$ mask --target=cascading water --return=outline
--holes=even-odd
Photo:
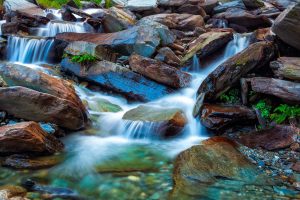
[[[0,35],[2,35],[2,24],[3,24],[7,21],[5,20],[1,20],[0,23]]]
[[[22,37],[14,36],[9,36],[8,39],[7,52],[8,60],[12,62],[31,63],[47,62],[48,60],[48,56],[53,45],[54,41],[53,39],[35,38]]]

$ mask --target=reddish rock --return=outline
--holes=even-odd
[[[38,123],[34,122],[23,122],[16,124],[12,125],[8,125],[0,127],[0,153],[3,154],[21,153],[52,154],[61,151],[63,148],[63,144],[57,139],[53,136],[48,134],[42,130]]]
[[[299,173],[300,173],[300,161],[299,161],[295,163],[292,167],[293,170]]]
[[[0,109],[15,117],[23,119],[35,121],[40,122],[47,122],[52,123],[67,129],[74,130],[78,130],[85,127],[84,117],[81,111],[78,106],[71,102],[67,100],[60,98],[54,96],[49,94],[43,93],[37,91],[22,87],[17,86],[17,87],[0,88]]]
[[[174,88],[179,88],[186,87],[190,84],[192,77],[191,75],[176,68],[163,63],[163,62],[148,58],[144,57],[134,54],[129,59],[130,68],[134,71],[147,77],[160,83],[170,86]]]
[[[226,127],[234,125],[247,124],[254,124],[256,120],[256,116],[255,111],[246,107],[242,106],[220,105],[205,104],[202,109],[201,121],[204,126],[210,129],[215,130],[219,130]]]
[[[180,65],[181,60],[180,62],[180,60],[174,52],[168,47],[164,47],[158,50],[158,54],[155,57],[155,59],[166,63],[167,64],[177,67],[181,66]]]
[[[210,14],[212,13],[214,8],[219,4],[219,1],[217,0],[204,0],[206,1],[202,1],[202,2],[198,4],[205,10],[206,13]]]
[[[276,150],[286,148],[288,147],[295,142],[296,142],[297,136],[297,131],[299,134],[299,129],[289,126],[276,126],[276,127],[264,130],[253,132],[241,137],[239,141],[241,143],[248,147],[253,148],[261,147],[267,150]]]

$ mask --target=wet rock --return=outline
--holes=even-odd
[[[62,17],[63,20],[66,21],[76,22],[77,19],[76,18],[72,13],[70,10],[64,9],[63,9],[61,13]]]
[[[21,153],[50,154],[61,151],[63,148],[63,144],[59,140],[43,131],[38,123],[32,122],[23,122],[12,125],[8,125],[0,127],[0,153],[3,154]]]
[[[265,2],[267,2],[271,4],[277,8],[282,11],[288,8],[288,7],[293,5],[297,3],[297,0],[265,0]]]
[[[111,7],[108,12],[104,17],[102,20],[102,24],[105,31],[109,33],[121,31],[129,28],[133,26],[136,22],[136,18],[133,13],[129,13],[124,10],[115,7]]]
[[[38,15],[43,16],[45,15],[42,9],[40,8],[36,5],[25,0],[5,0],[3,4],[7,13],[13,11],[19,11],[24,12],[31,15]]]
[[[25,198],[23,198],[26,194],[27,192],[25,188],[19,186],[11,185],[2,185],[4,186],[0,186],[0,199],[3,200],[29,200]]]
[[[205,95],[205,100],[213,100],[218,98],[221,94],[229,89],[235,83],[239,81],[242,76],[246,74],[250,71],[258,68],[263,66],[267,63],[273,58],[274,54],[275,48],[273,44],[268,42],[258,42],[260,43],[255,43],[251,45],[243,51],[229,59],[217,67],[202,83],[198,90],[197,94],[204,93]]]
[[[186,87],[190,84],[192,77],[191,75],[176,68],[163,63],[163,62],[133,54],[129,59],[130,68],[134,71],[147,77],[160,83],[170,86],[174,88],[181,88]]]
[[[181,60],[181,64],[183,64],[193,57],[196,53],[199,57],[203,57],[208,55],[218,50],[232,39],[233,35],[232,32],[226,31],[222,32],[222,31],[219,32],[215,31],[211,31],[206,33],[201,34],[198,38],[194,40],[187,46],[184,57]]]
[[[21,86],[29,88],[40,92],[47,93],[52,95],[69,101],[75,104],[82,111],[82,115],[86,118],[85,119],[87,123],[87,116],[85,107],[78,96],[72,84],[64,80],[47,74],[42,72],[22,65],[10,63],[6,63],[4,64],[0,64],[0,75],[5,82],[9,86]]]
[[[264,6],[264,2],[261,0],[243,0],[243,2],[247,8],[252,9],[256,9]]]
[[[61,33],[56,35],[56,39],[68,42],[76,42],[80,41],[89,43],[93,43],[95,45],[100,48],[105,47],[119,53],[123,55],[129,55],[135,52],[143,56],[149,57],[153,55],[157,47],[160,43],[165,37],[161,37],[159,32],[154,28],[150,26],[137,26],[126,30],[114,33],[103,34],[99,33]]]
[[[155,127],[155,131],[151,132],[154,138],[156,137],[163,138],[174,136],[181,133],[187,122],[187,120],[182,110],[178,109],[164,108],[148,106],[140,106],[136,108],[128,111],[124,115],[122,119],[128,122],[132,123],[137,122],[141,122],[145,123],[146,129],[150,130],[148,129]],[[145,134],[144,132],[139,134]]]
[[[296,162],[294,165],[293,163],[292,169],[297,172],[300,173],[300,161]]]
[[[18,118],[40,122],[47,122],[55,124],[61,127],[66,128],[72,130],[77,130],[85,127],[85,123],[83,115],[81,111],[78,106],[71,102],[67,100],[60,98],[54,96],[49,94],[43,93],[37,91],[22,87],[14,87],[0,88],[0,110],[4,110],[9,114],[13,116]]]
[[[150,10],[157,7],[157,0],[146,0],[142,1],[132,0],[113,0],[113,2],[132,11],[139,11]]]
[[[270,28],[261,28],[263,29],[259,29],[255,30],[251,36],[250,42],[252,43],[266,41],[274,41],[275,37],[276,36],[272,33]]]
[[[281,78],[285,78],[293,80],[300,81],[300,58],[296,57],[281,57],[277,59],[277,60],[270,63],[270,66],[273,70],[276,75],[277,76]]]
[[[29,28],[22,24],[18,22],[7,22],[9,23],[5,23],[1,25],[1,30],[3,35],[8,34],[16,34],[20,31],[28,33],[29,32]]]
[[[88,102],[88,106],[92,111],[101,112],[117,112],[122,111],[122,108],[119,106],[110,102],[111,101],[105,100],[107,99],[93,98],[95,99],[90,99],[92,100]]]
[[[211,14],[216,6],[220,3],[219,2],[218,0],[206,0],[199,3],[199,5],[204,9],[206,13]]]
[[[170,7],[178,7],[185,4],[194,4],[194,5],[199,3],[203,3],[205,1],[203,0],[159,0],[158,4],[159,6]]]
[[[5,121],[6,117],[7,117],[7,113],[3,111],[1,111],[0,114],[0,123]]]
[[[159,48],[158,53],[155,57],[155,59],[160,61],[163,62],[164,62],[172,66],[179,67],[180,65],[181,60],[180,62],[180,60],[174,52],[168,47],[164,47],[160,49]]]
[[[215,130],[219,130],[225,128],[229,126],[245,124],[254,124],[256,120],[256,115],[255,111],[246,107],[242,106],[221,105],[205,104],[202,109],[201,121],[204,126],[210,129]]]
[[[270,27],[272,24],[270,20],[266,17],[265,16],[255,15],[249,12],[242,9],[236,8],[230,8],[232,9],[227,9],[226,12],[220,13],[216,15],[214,15],[214,18],[225,19],[229,22],[229,25],[232,25],[231,24],[239,26],[244,27],[249,30],[254,30],[259,28]]]
[[[281,149],[289,147],[292,143],[296,142],[297,138],[297,134],[299,133],[299,129],[289,126],[278,126],[280,125],[276,126],[276,127],[264,130],[253,132],[241,137],[239,141],[241,143],[248,147],[253,148],[261,147],[269,151]]]
[[[272,31],[281,39],[288,44],[300,50],[300,41],[299,37],[300,33],[300,2],[295,5],[290,7],[280,14],[276,19],[272,27]]]
[[[123,95],[131,100],[140,101],[149,101],[160,98],[175,91],[171,88],[167,87],[145,78],[139,74],[133,72],[127,68],[107,61],[103,61],[97,62],[88,67],[79,65],[81,64],[71,62],[69,59],[65,58],[61,63],[62,70],[65,71],[70,72],[81,78],[107,89]]]
[[[196,29],[194,28],[201,27],[204,25],[204,21],[201,15],[182,14],[172,13],[170,14],[160,14],[148,16],[141,19],[141,21],[145,20],[149,20],[157,22],[162,24],[166,26],[171,29],[177,29],[179,30],[192,31]]]
[[[299,103],[300,101],[300,83],[271,78],[257,77],[249,79],[251,83],[252,90],[258,93],[261,93],[275,96],[289,102],[294,102]]]
[[[54,156],[31,158],[27,156],[21,155],[13,155],[8,157],[2,162],[2,166],[17,169],[41,169],[48,168],[52,167],[56,165],[60,162],[60,159],[56,156],[55,158]]]
[[[249,184],[258,185],[262,182],[259,177],[259,173],[256,169],[236,148],[236,144],[230,140],[222,137],[213,137],[204,141],[199,145],[194,146],[180,153],[177,157],[175,162],[173,175],[174,187],[171,195],[172,199],[198,199],[198,197],[205,199],[213,199],[217,196],[217,198],[238,197],[238,194],[234,194],[234,190],[241,192],[244,187]]]
[[[246,9],[245,5],[242,0],[234,0],[236,1],[231,1],[223,3],[222,4],[217,6],[214,8],[214,12],[215,14],[219,13],[226,12],[227,9],[232,8],[238,8],[246,10],[244,9]]]
[[[179,13],[184,13],[196,15],[201,15],[203,18],[207,16],[206,12],[205,11],[201,6],[200,4],[195,5],[193,4],[182,4],[177,10],[176,8],[176,12]]]

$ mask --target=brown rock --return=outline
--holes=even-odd
[[[239,141],[241,143],[248,147],[253,148],[261,147],[269,151],[281,149],[289,147],[292,143],[296,142],[297,136],[297,132],[299,132],[300,131],[296,128],[289,126],[276,126],[276,127],[264,130],[253,132],[241,137]]]
[[[205,104],[202,109],[201,121],[204,126],[210,129],[215,130],[219,130],[223,128],[237,124],[239,125],[242,124],[251,124],[255,123],[256,119],[256,115],[254,110],[248,108],[243,106],[242,106],[220,105]]]
[[[246,74],[251,70],[256,69],[263,66],[267,63],[273,58],[274,54],[275,48],[273,44],[268,42],[258,42],[260,43],[255,43],[251,45],[243,51],[229,59],[217,67],[202,83],[198,90],[198,95],[201,93],[205,93],[205,100],[213,100],[217,99],[220,95],[229,89],[233,84],[238,82],[242,76]]]
[[[191,75],[176,68],[168,65],[156,60],[144,57],[134,54],[129,59],[130,68],[134,71],[143,75],[149,78],[158,82],[175,88],[179,88],[186,87],[190,84],[192,77]]]
[[[281,78],[285,78],[293,80],[300,81],[300,58],[298,57],[281,57],[277,59],[277,60],[270,63],[270,66],[273,70],[276,75],[277,76]]]
[[[38,123],[34,122],[23,122],[16,124],[12,125],[8,125],[0,127],[0,153],[3,154],[20,153],[51,154],[63,150],[63,144],[57,139],[51,135],[48,134],[42,130]]]
[[[53,123],[64,128],[75,130],[82,129],[85,125],[84,118],[82,113],[78,106],[67,100],[60,98],[54,96],[49,94],[38,92],[37,91],[22,87],[9,87],[7,88],[0,88],[0,109],[5,111],[11,115],[18,118],[40,122],[46,122]]]
[[[158,53],[155,57],[155,59],[160,61],[163,62],[164,62],[172,66],[179,67],[180,65],[181,60],[180,62],[180,60],[174,52],[168,47],[164,47],[160,49],[159,48]]]
[[[272,27],[272,31],[281,39],[288,44],[300,50],[300,37],[299,39],[300,31],[300,2],[299,2],[295,5],[290,7],[280,14],[276,19]]]
[[[300,161],[299,161],[295,163],[294,164],[292,167],[293,170],[299,173],[300,173]]]
[[[264,2],[261,0],[243,0],[243,2],[247,8],[252,9],[256,9],[264,6]]]
[[[252,90],[259,93],[262,93],[275,96],[289,102],[295,102],[299,103],[300,101],[300,83],[271,78],[257,77],[250,79]]]
[[[275,36],[274,35],[271,31],[271,29],[269,28],[261,28],[263,29],[259,29],[255,30],[251,37],[251,41],[254,42],[269,41],[273,41]]]
[[[204,0],[206,1],[202,1],[202,2],[198,4],[205,10],[206,13],[211,14],[214,8],[218,5],[219,1],[217,0]]]

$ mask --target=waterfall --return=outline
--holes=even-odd
[[[55,21],[51,21],[44,27],[42,27],[38,28],[37,34],[38,36],[51,37],[55,37],[57,33],[70,32],[83,33],[89,31],[89,32],[93,32],[92,27],[91,27],[83,22],[69,22]]]
[[[54,41],[53,39],[37,38],[20,37],[16,36],[9,36],[8,38],[7,53],[8,60],[12,62],[32,63],[47,62],[49,53],[53,45]]]
[[[0,35],[2,35],[2,24],[3,24],[7,21],[5,20],[1,20],[0,23]]]

